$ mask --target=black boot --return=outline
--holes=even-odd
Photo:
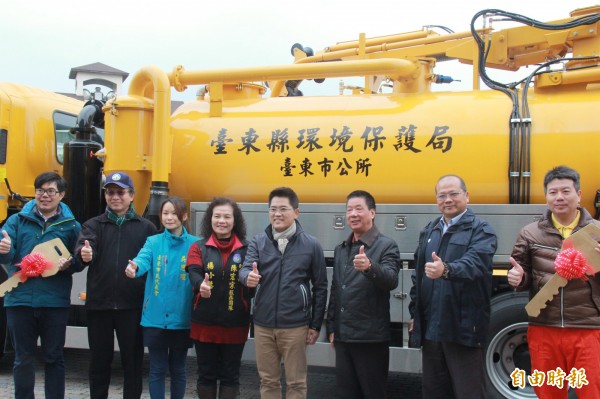
[[[219,399],[236,399],[238,396],[239,387],[238,385],[234,386],[226,386],[220,385],[219,392]]]
[[[216,399],[217,397],[217,386],[215,385],[202,385],[198,384],[197,387],[198,398],[201,399]]]

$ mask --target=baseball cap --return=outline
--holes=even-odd
[[[130,177],[126,173],[122,172],[113,172],[108,175],[105,182],[103,187],[106,188],[110,184],[114,184],[120,187],[133,190],[134,188],[133,182]]]

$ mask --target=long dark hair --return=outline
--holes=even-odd
[[[212,218],[214,209],[216,206],[227,205],[231,206],[233,210],[234,224],[232,232],[241,240],[246,238],[246,224],[241,209],[235,201],[229,198],[223,197],[216,197],[209,205],[202,220],[200,232],[203,238],[208,239],[212,234]]]

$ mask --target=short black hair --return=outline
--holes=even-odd
[[[268,202],[270,207],[271,202],[274,197],[284,197],[289,199],[290,204],[294,210],[299,207],[299,199],[297,195],[291,188],[287,187],[279,187],[272,190],[269,195]]]
[[[364,198],[367,206],[369,210],[374,209],[372,210],[376,210],[376,203],[374,198],[369,192],[362,190],[356,190],[347,195],[346,202],[347,204],[349,200],[353,198]]]
[[[568,179],[573,181],[576,191],[580,191],[580,177],[579,173],[575,170],[569,167],[562,165],[553,168],[547,172],[544,178],[544,191],[546,194],[548,184],[553,180],[558,179]]]
[[[58,173],[54,172],[44,172],[37,176],[34,182],[34,189],[41,189],[43,185],[47,183],[56,182],[57,189],[60,193],[66,191],[67,185],[66,181]]]
[[[215,197],[208,207],[201,222],[200,234],[204,239],[208,239],[213,234],[212,225],[212,218],[215,206],[227,205],[231,206],[233,210],[234,225],[232,231],[240,240],[246,239],[246,224],[240,207],[234,200],[224,197]]]

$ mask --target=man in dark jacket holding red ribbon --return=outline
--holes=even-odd
[[[528,341],[531,359],[531,369],[539,383],[533,384],[538,398],[567,398],[569,386],[575,388],[579,398],[600,398],[600,292],[600,276],[596,274],[585,280],[576,278],[570,280],[536,317],[529,317]],[[511,257],[512,267],[508,274],[508,283],[519,291],[529,290],[531,299],[545,285],[555,272],[555,260],[562,247],[563,240],[590,223],[600,224],[583,208],[579,206],[581,196],[579,172],[565,166],[558,166],[549,171],[544,178],[544,187],[548,210],[542,219],[524,227],[518,235]],[[600,245],[595,249],[600,252]]]

